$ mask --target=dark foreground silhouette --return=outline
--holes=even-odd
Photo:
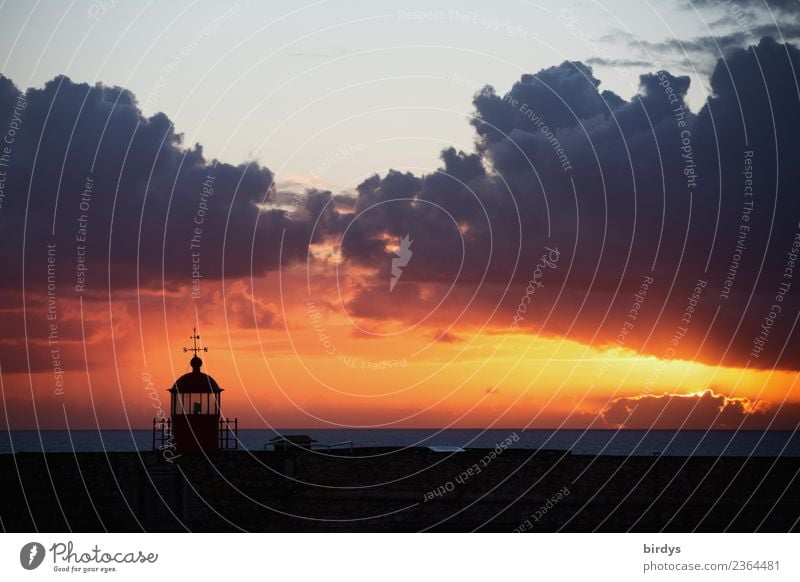
[[[571,455],[553,451],[505,450],[493,457],[491,451],[473,449],[457,453],[435,452],[425,448],[393,449],[359,449],[324,453],[292,448],[282,451],[245,451],[182,455],[169,463],[161,453],[64,453],[0,455],[0,522],[5,531],[420,531],[677,531],[765,531],[774,532],[797,531],[800,517],[800,458],[623,457]]]

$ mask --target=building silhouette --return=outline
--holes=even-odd
[[[198,353],[207,352],[207,348],[198,346],[200,337],[195,327],[192,334],[193,346],[184,348],[184,352],[194,352],[190,362],[192,371],[179,377],[168,391],[170,395],[170,420],[162,420],[154,419],[153,447],[158,449],[171,448],[178,453],[207,452],[230,448],[238,448],[238,420],[221,417],[221,397],[223,390],[213,377],[201,371],[203,362]]]

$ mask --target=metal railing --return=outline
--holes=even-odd
[[[349,441],[345,441],[336,443],[329,444],[311,445],[319,448],[323,448],[327,450],[341,446],[345,446],[349,447],[351,454],[353,451],[353,440]]]
[[[152,450],[157,450],[174,449],[175,447],[172,431],[172,419],[157,418],[153,418],[152,439]]]
[[[219,418],[218,443],[218,447],[220,450],[233,449],[239,449],[238,428],[238,418],[231,419],[229,418]]]
[[[353,452],[353,440],[345,441],[329,444],[310,444],[306,446],[301,445],[287,441],[269,442],[264,444],[264,450],[269,450],[270,446],[274,451],[277,447],[283,449],[287,449],[292,445],[295,447],[300,449],[311,450],[317,449],[328,450],[339,447],[348,447],[351,453]]]

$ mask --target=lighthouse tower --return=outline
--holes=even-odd
[[[204,347],[199,347],[198,342],[200,338],[195,327],[192,336],[193,346],[184,348],[184,352],[194,352],[190,362],[192,371],[181,376],[169,390],[171,397],[172,438],[177,452],[215,451],[220,448],[220,433],[221,423],[220,412],[221,394],[223,390],[211,376],[201,371],[203,361],[197,354],[208,350]]]

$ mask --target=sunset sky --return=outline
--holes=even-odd
[[[796,428],[800,422],[798,319],[800,315],[800,164],[799,5],[794,2],[669,1],[660,5],[534,2],[436,2],[400,9],[391,2],[241,2],[75,2],[69,9],[46,2],[0,4],[0,171],[0,237],[4,258],[0,287],[2,428],[147,428],[160,406],[168,410],[168,387],[189,368],[186,347],[194,325],[202,336],[204,367],[224,387],[223,413],[250,427]]]

